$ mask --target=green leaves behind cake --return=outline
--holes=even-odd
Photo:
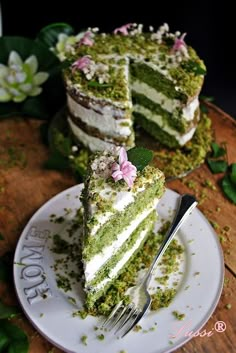
[[[212,150],[212,157],[214,158],[218,158],[223,156],[227,153],[226,152],[225,148],[220,147],[217,143],[213,142],[212,142],[211,146]]]
[[[135,165],[138,171],[142,171],[151,161],[153,158],[153,153],[152,151],[142,147],[135,147],[127,151],[128,159],[133,165]]]
[[[207,161],[209,167],[213,174],[224,172],[227,170],[228,166],[228,165],[227,161],[223,159],[218,159],[221,157],[225,156],[226,152],[226,149],[220,146],[215,142],[212,142],[211,145],[212,150],[211,157],[212,158],[208,158]]]
[[[229,171],[228,174],[226,174],[222,181],[222,187],[225,195],[236,205],[236,163],[234,163],[229,167]]]
[[[212,151],[211,156],[212,157],[207,159],[207,162],[209,167],[213,174],[221,173],[225,173],[223,178],[221,181],[221,186],[223,191],[225,195],[229,200],[235,204],[236,204],[236,163],[232,163],[231,165],[228,165],[228,163],[223,157],[227,155],[225,145],[224,148],[215,142],[214,141],[211,145]]]
[[[58,41],[58,38],[60,34],[65,34],[66,36],[70,36],[74,34],[74,30],[69,24],[65,23],[54,23],[47,26],[43,27],[40,31],[37,36],[37,40],[46,45],[48,48],[55,47]]]
[[[0,320],[0,352],[19,353],[27,353],[29,349],[29,344],[27,336],[19,327],[13,324],[6,319],[4,320]]]
[[[54,53],[53,53],[44,45],[38,41],[33,40],[22,37],[10,37],[6,36],[0,38],[0,66],[1,70],[0,75],[0,91],[1,95],[0,110],[0,118],[9,116],[24,115],[42,119],[47,119],[63,105],[65,100],[65,94],[61,76],[61,63]],[[13,56],[18,63],[14,64],[13,60]]]
[[[27,353],[29,350],[29,344],[27,336],[25,332],[19,327],[14,324],[11,319],[16,317],[20,315],[22,310],[17,306],[10,306],[8,305],[0,299],[0,353]],[[12,268],[13,252],[9,252],[0,257],[0,283],[5,283],[6,288],[5,293],[13,293],[13,287],[11,287]],[[2,298],[4,293],[2,291]]]

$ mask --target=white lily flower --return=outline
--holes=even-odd
[[[18,103],[23,101],[29,96],[36,96],[41,94],[42,90],[41,85],[48,79],[49,75],[47,72],[37,72],[38,66],[38,61],[35,55],[32,55],[25,60],[24,63],[18,52],[12,51],[9,56],[8,62],[8,66],[0,64],[0,102],[6,102],[13,101]]]
[[[85,33],[86,32],[81,32],[74,36],[68,36],[68,35],[64,33],[60,33],[58,36],[58,40],[55,46],[49,49],[54,52],[56,54],[60,61],[64,61],[66,58],[68,53],[74,53],[74,45],[80,41],[83,37]]]

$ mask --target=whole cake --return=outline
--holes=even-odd
[[[99,152],[93,156],[92,160],[88,167],[88,172],[82,196],[82,202],[84,209],[82,262],[84,269],[84,285],[86,296],[86,305],[88,309],[91,309],[96,301],[103,295],[112,284],[115,279],[125,270],[135,254],[142,246],[147,238],[153,230],[154,225],[157,216],[156,211],[156,206],[164,191],[164,176],[161,171],[148,165],[143,168],[137,163],[137,168],[129,161],[125,149],[121,147],[118,154],[114,152]]]
[[[135,142],[133,126],[135,121],[155,138],[168,147],[174,147],[181,146],[191,139],[195,131],[199,118],[199,105],[198,96],[204,80],[205,68],[204,64],[193,49],[185,43],[185,34],[169,32],[169,28],[166,23],[156,31],[150,26],[149,32],[143,32],[142,25],[128,24],[117,29],[111,34],[98,33],[97,29],[89,29],[81,37],[67,58],[71,65],[64,70],[64,77],[67,93],[68,121],[75,138],[92,151],[110,150],[115,146],[123,146],[127,149],[131,148]]]

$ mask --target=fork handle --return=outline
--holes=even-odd
[[[143,280],[143,282],[147,287],[149,283],[154,269],[154,268],[156,264],[160,259],[166,250],[175,235],[181,226],[187,218],[193,209],[196,207],[197,203],[196,199],[191,195],[187,194],[183,194],[185,195],[180,196],[177,210],[174,218],[165,236],[156,256],[155,257],[152,263]]]

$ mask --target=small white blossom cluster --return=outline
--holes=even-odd
[[[91,165],[91,168],[95,175],[99,177],[102,177],[106,179],[111,176],[112,170],[112,166],[115,161],[115,157],[112,155],[110,155],[106,150],[100,157],[95,159]]]
[[[161,44],[163,40],[163,38],[174,38],[174,34],[170,33],[169,32],[169,25],[166,23],[163,24],[163,25],[159,27],[159,28],[156,32],[152,33],[151,38],[153,40],[158,42],[158,44]],[[151,25],[150,31],[153,32],[154,30],[152,26]]]
[[[181,49],[172,53],[171,58],[172,62],[174,65],[180,63],[185,60],[189,58],[189,55],[186,47],[184,46],[182,46]]]
[[[151,34],[151,38],[152,40],[157,41],[158,44],[162,44],[163,40],[169,39],[173,40],[173,46],[170,52],[170,54],[169,58],[172,64],[176,65],[184,60],[188,59],[189,57],[188,50],[186,45],[184,41],[184,38],[186,34],[181,35],[181,32],[177,31],[174,33],[170,33],[169,31],[169,27],[167,23],[165,23],[157,30],[158,31]],[[150,31],[153,32],[153,27],[149,27]]]
[[[69,159],[73,160],[75,158],[74,153],[75,155],[77,151],[78,153],[78,148],[75,144],[74,146],[72,146],[71,150],[72,154],[69,155]]]
[[[87,31],[94,33],[98,33],[99,32],[99,28],[98,27],[94,27],[94,28],[89,27]]]
[[[109,66],[102,63],[96,63],[92,60],[91,60],[89,65],[82,69],[85,75],[87,80],[97,79],[100,84],[107,83],[109,82],[110,75],[109,74]]]
[[[41,85],[48,79],[49,75],[47,72],[37,72],[38,68],[38,61],[36,55],[31,55],[24,62],[18,53],[11,50],[8,61],[8,65],[0,64],[0,102],[7,102],[12,101],[18,103],[22,102],[29,96],[33,97],[41,94],[42,90]]]
[[[133,23],[132,25],[132,29],[129,33],[129,35],[134,36],[138,34],[142,34],[143,30],[143,24],[141,24]]]

